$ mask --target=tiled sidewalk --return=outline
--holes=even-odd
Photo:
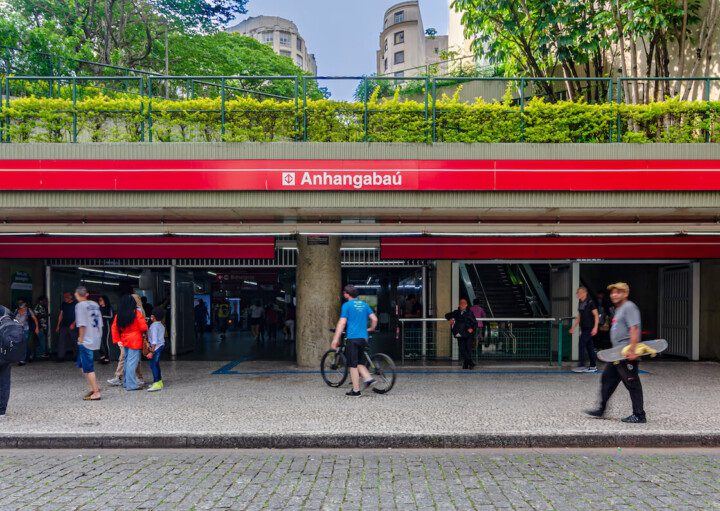
[[[671,443],[687,445],[686,438],[707,438],[695,444],[714,445],[720,434],[720,363],[649,362],[642,367],[649,373],[642,375],[649,423],[645,425],[625,425],[618,419],[630,413],[629,396],[620,385],[605,421],[588,418],[581,412],[593,405],[597,397],[600,375],[578,375],[544,366],[484,366],[474,373],[451,370],[407,368],[398,378],[397,385],[389,395],[368,394],[354,399],[344,396],[345,389],[325,387],[318,373],[276,363],[248,362],[235,366],[229,374],[212,374],[227,364],[219,362],[179,362],[163,364],[165,390],[159,393],[131,392],[104,385],[102,402],[83,402],[85,386],[79,371],[70,364],[38,363],[13,370],[13,385],[7,419],[0,424],[0,445],[11,446],[15,438],[45,437],[47,446],[74,446],[50,441],[55,438],[90,438],[117,439],[119,446],[134,444],[125,437],[149,441],[154,437],[210,438],[214,447],[224,436],[232,447],[242,438],[258,440],[258,446],[292,447],[302,438],[314,439],[296,447],[317,447],[343,445],[339,439],[346,435],[363,436],[366,442],[399,447],[481,445],[543,445],[541,439],[562,436],[568,438],[568,445],[610,445],[628,438],[677,437]],[[111,366],[98,367],[103,382],[111,376]],[[604,442],[594,443],[593,438],[605,438]],[[180,441],[167,446],[183,446]]]

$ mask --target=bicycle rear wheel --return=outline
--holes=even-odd
[[[333,350],[329,350],[322,356],[320,368],[323,380],[329,387],[339,387],[346,381],[349,371],[344,353]]]
[[[371,358],[373,365],[371,369],[371,375],[376,381],[372,388],[375,393],[384,394],[390,391],[394,386],[396,379],[396,367],[393,360],[388,355],[381,353],[376,353]]]

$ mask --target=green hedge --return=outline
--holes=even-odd
[[[365,107],[363,103],[326,100],[309,100],[304,108],[301,102],[245,98],[226,101],[223,116],[221,99],[209,98],[179,101],[97,95],[77,100],[74,109],[72,99],[31,97],[11,99],[9,107],[4,104],[0,116],[3,140],[14,142],[72,142],[75,128],[78,142],[132,142],[150,139],[159,142],[201,141],[260,142],[303,140],[322,142],[372,141],[377,142],[474,142],[601,143],[616,141],[619,127],[622,141],[639,143],[654,142],[720,142],[720,102],[687,102],[671,100],[643,105],[589,104],[582,102],[547,103],[541,99],[533,99],[522,107],[511,102],[486,102],[481,99],[472,104],[460,103],[456,97],[439,97],[434,110],[423,103],[395,98],[380,100],[373,96]]]

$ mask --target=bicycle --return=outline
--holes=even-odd
[[[368,369],[375,382],[372,388],[373,392],[380,394],[387,394],[393,387],[396,380],[396,367],[394,362],[391,357],[383,353],[376,353],[371,356],[365,348],[363,355],[367,363],[364,364]],[[338,349],[330,349],[322,356],[320,368],[323,379],[328,386],[336,388],[342,386],[348,378],[349,370],[345,353],[346,343],[347,339],[344,335]]]

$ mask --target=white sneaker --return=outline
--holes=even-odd
[[[584,366],[579,366],[572,369],[572,372],[577,373],[584,373],[588,372],[588,369]]]
[[[116,377],[108,380],[107,379],[107,383],[112,386],[122,386],[123,384],[123,382]]]
[[[592,367],[588,367],[585,372],[592,373],[597,373],[598,371],[597,367],[595,366],[590,366]]]
[[[137,385],[140,387],[145,387],[146,385],[145,381],[141,379],[137,379]]]

